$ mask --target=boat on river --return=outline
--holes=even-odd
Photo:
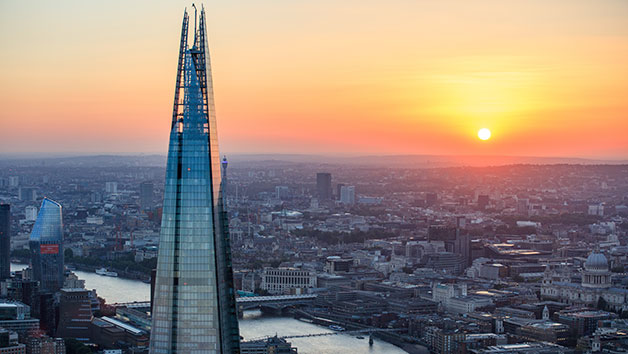
[[[96,274],[106,276],[114,277],[118,277],[118,273],[113,271],[109,271],[105,268],[100,268],[95,271]]]
[[[330,324],[329,329],[336,331],[345,331],[345,328],[337,325],[331,325]]]

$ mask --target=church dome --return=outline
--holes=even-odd
[[[588,271],[608,271],[609,268],[607,258],[601,253],[593,251],[588,257],[583,267]]]

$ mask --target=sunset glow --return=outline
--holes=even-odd
[[[478,138],[482,140],[487,140],[491,137],[491,133],[489,129],[485,128],[483,128],[478,131]]]
[[[457,154],[591,157],[609,159],[628,158],[628,65],[628,2],[621,0],[594,2],[582,0],[543,1],[452,1],[429,2],[395,1],[386,4],[366,1],[276,2],[241,1],[225,3],[206,3],[221,149],[226,153],[388,154]],[[151,1],[94,3],[77,1],[32,3],[7,1],[0,4],[0,39],[6,55],[0,56],[0,152],[114,153],[119,152],[165,153],[172,102],[181,9],[191,3],[183,1]],[[474,134],[481,127],[491,127],[491,144],[479,144]]]

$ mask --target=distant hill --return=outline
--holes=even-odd
[[[313,155],[281,155],[262,154],[258,155],[232,155],[228,156],[229,161],[238,163],[271,161],[276,162],[315,163],[338,164],[360,166],[374,166],[404,168],[428,168],[470,166],[476,167],[485,166],[495,166],[519,164],[570,164],[589,165],[612,164],[619,165],[628,164],[628,160],[601,160],[577,158],[545,157],[496,156],[434,155],[403,155],[369,156],[340,157]]]
[[[275,166],[283,164],[302,163],[361,166],[370,167],[417,168],[433,168],[470,166],[474,167],[522,164],[546,165],[557,164],[592,165],[619,165],[628,164],[628,160],[602,160],[578,158],[543,157],[507,156],[425,155],[351,156],[339,156],[287,154],[229,154],[228,158],[229,162],[238,165],[248,163],[256,165],[266,164]],[[0,166],[42,166],[107,167],[133,166],[156,167],[165,167],[166,161],[166,155],[105,155],[54,157],[18,157],[0,156]]]
[[[124,166],[165,167],[166,159],[166,155],[131,155],[127,156],[121,155],[95,155],[93,156],[79,156],[57,157],[0,157],[0,166],[4,165],[21,166],[55,166],[60,167],[64,166],[73,167],[117,167]]]

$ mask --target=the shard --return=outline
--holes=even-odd
[[[189,16],[185,11],[182,28],[166,176],[155,291],[152,313],[152,324],[150,346],[150,353],[239,353],[239,335],[236,311],[230,248],[226,216],[223,209],[221,172],[217,136],[209,52],[207,45],[205,11],[201,10],[198,22],[195,8],[194,23],[190,24]],[[192,45],[188,45],[188,29],[190,25],[194,26]]]

